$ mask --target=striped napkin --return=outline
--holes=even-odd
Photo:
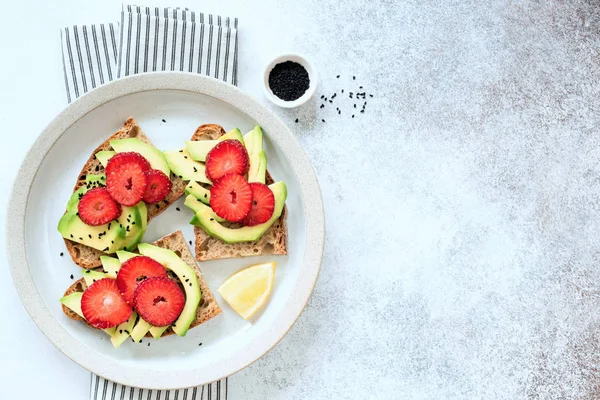
[[[124,76],[151,71],[182,71],[199,73],[223,80],[233,85],[237,85],[237,33],[238,19],[209,15],[179,8],[144,7],[128,5],[122,9],[121,22],[90,25],[79,25],[62,28],[61,35],[65,85],[69,103],[89,91],[105,83]],[[228,395],[228,378],[199,387],[175,390],[152,390],[129,387],[109,381],[92,373],[89,397],[93,400],[226,400]]]

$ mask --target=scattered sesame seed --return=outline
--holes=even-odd
[[[329,103],[332,103],[333,101],[334,100],[329,100]]]
[[[322,96],[319,98],[324,99],[324,95],[320,95]]]
[[[354,108],[356,108],[356,104],[354,104]]]
[[[183,153],[183,150],[179,150],[180,153]]]
[[[187,159],[187,156],[184,156],[184,159]]]
[[[352,115],[352,118],[356,117],[354,116],[356,115]]]
[[[321,109],[325,107],[324,103],[323,105],[322,103],[320,107]]]
[[[192,241],[190,239],[189,244],[192,245]]]
[[[175,210],[180,211],[180,208],[178,207],[175,208],[177,209]]]
[[[363,87],[364,86],[359,86],[359,90],[360,88],[362,91]]]
[[[357,77],[353,76],[353,80],[357,79],[355,78]]]
[[[368,95],[372,98],[373,98],[373,94]]]
[[[325,119],[322,119],[322,122],[326,122]]]
[[[214,221],[214,218],[210,218],[210,221]]]
[[[202,342],[201,344],[200,342],[198,346],[202,346]]]
[[[64,254],[62,251],[60,254],[61,257],[65,255]]]
[[[340,78],[340,75],[337,75],[337,78]]]
[[[70,276],[70,279],[74,279],[74,277],[72,273]]]
[[[297,117],[295,120],[295,123],[299,123],[297,122],[299,121]]]
[[[344,93],[344,89],[343,90],[342,88],[341,93]]]
[[[193,167],[194,172],[197,172],[197,168],[195,167]]]
[[[148,348],[150,346],[150,342],[148,342],[147,344]]]
[[[161,122],[166,123],[166,120],[164,119],[161,120],[163,121]]]
[[[359,112],[364,113],[365,110],[364,109]]]

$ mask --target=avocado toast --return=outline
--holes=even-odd
[[[130,117],[118,131],[112,135],[99,146],[94,151],[78,175],[78,179],[73,191],[75,193],[80,190],[84,190],[96,186],[104,186],[106,177],[102,182],[106,160],[101,160],[97,155],[98,153],[110,156],[112,148],[111,142],[132,139],[136,139],[150,146],[151,142],[134,119]],[[100,258],[105,252],[85,244],[85,234],[91,234],[81,227],[80,231],[85,233],[79,236],[84,239],[79,242],[73,241],[79,238],[71,236],[66,229],[75,229],[69,226],[74,221],[65,221],[59,229],[63,235],[67,250],[76,264],[87,269],[96,268],[102,265]],[[143,222],[145,230],[145,224],[153,218],[159,215],[184,193],[185,183],[175,175],[169,174],[172,186],[170,192],[162,201],[146,206],[141,204],[133,210],[138,215],[132,215],[131,219],[136,217],[143,221],[138,221],[138,226]],[[142,231],[140,237],[136,238],[139,242],[143,233]],[[129,214],[122,217],[129,219]],[[78,223],[77,218],[72,218]],[[94,180],[100,183],[94,184]],[[69,204],[66,211],[69,212]],[[70,241],[69,237],[75,239]]]
[[[205,181],[195,182],[189,182],[185,189],[187,195],[186,203],[196,214],[192,221],[194,225],[196,260],[201,261],[239,257],[266,255],[286,255],[288,251],[286,216],[288,210],[283,204],[287,195],[285,185],[281,182],[274,185],[274,180],[266,169],[266,160],[262,145],[262,132],[259,126],[242,138],[241,132],[236,129],[227,134],[221,126],[212,124],[200,126],[193,135],[191,141],[214,141],[220,138],[236,139],[242,142],[246,139],[246,146],[249,150],[250,164],[248,175],[251,178],[262,174],[263,178],[257,178],[257,181],[262,181],[278,194],[276,189],[282,188],[280,207],[280,214],[275,214],[271,226],[255,238],[251,236],[247,236],[252,240],[228,243],[218,237],[219,235],[212,232],[209,224],[213,221],[209,218],[205,221],[197,218],[203,214],[196,208],[209,203],[210,187]],[[238,223],[229,222],[220,220],[218,228],[236,232],[240,228],[249,231],[248,227],[243,227]],[[190,204],[191,194],[198,202]],[[185,146],[191,150],[189,141]],[[204,157],[195,155],[195,158],[201,159]],[[256,133],[255,139],[250,138]]]
[[[138,341],[143,337],[153,337],[157,338],[175,333],[183,337],[188,330],[203,323],[221,313],[221,309],[208,286],[187,245],[181,231],[176,231],[150,244],[141,243],[139,246],[141,255],[151,257],[169,270],[168,278],[177,283],[185,294],[185,305],[177,320],[177,327],[174,323],[167,328],[153,327],[137,316],[135,311],[130,315],[127,321],[114,328],[104,329],[111,335],[111,339],[116,348],[131,335]],[[69,287],[61,300],[63,311],[69,318],[84,322],[93,327],[81,314],[81,297],[79,293],[85,292],[88,287],[86,280],[93,286],[106,278],[116,278],[123,270],[119,267],[124,266],[127,261],[140,255],[124,252],[119,253],[120,260],[113,257],[103,257],[104,269],[86,271],[82,273],[92,275],[95,279],[81,278]],[[193,270],[196,279],[185,275],[186,271]],[[200,291],[200,296],[196,298],[196,291]],[[175,266],[180,263],[179,270]],[[148,283],[149,278],[143,281]]]

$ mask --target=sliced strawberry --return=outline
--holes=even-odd
[[[236,174],[243,175],[247,173],[249,169],[249,159],[248,154],[244,146],[237,140],[224,140],[212,148],[206,156],[206,176],[213,182],[227,174]]]
[[[122,152],[116,154],[110,158],[106,166],[105,171],[105,175],[109,175],[111,173],[119,166],[126,163],[133,162],[137,162],[142,168],[144,172],[145,172],[151,169],[150,163],[140,153],[134,152]]]
[[[114,200],[105,188],[95,188],[86,192],[81,198],[78,204],[78,213],[80,218],[86,225],[97,226],[105,224],[117,218],[121,215],[121,206],[117,203]]]
[[[185,298],[181,289],[177,283],[169,278],[152,277],[145,280],[137,286],[134,296],[134,306],[140,316],[146,321],[154,326],[166,326],[171,324],[176,320],[183,310],[185,302]]]
[[[167,273],[165,267],[151,258],[146,256],[136,256],[124,262],[118,272],[116,280],[117,285],[124,298],[129,304],[133,304],[134,293],[138,285],[147,278],[152,277],[167,277]]]
[[[146,189],[147,183],[147,179],[143,169],[138,162],[128,162],[122,164],[114,169],[106,178],[107,183],[106,188],[115,201],[126,206],[132,206],[141,201]]]
[[[157,203],[165,199],[170,192],[172,187],[172,183],[169,178],[162,171],[158,170],[150,170],[146,172],[147,184],[143,197],[144,202],[151,204]]]
[[[252,193],[252,206],[250,211],[241,223],[247,226],[254,226],[268,221],[273,214],[275,205],[275,198],[273,193],[269,187],[261,183],[249,183]]]
[[[228,174],[215,182],[211,188],[210,205],[215,213],[219,216],[231,222],[238,222],[244,219],[250,211],[252,206],[252,190],[245,178],[240,175],[234,174]]]
[[[97,328],[104,329],[116,326],[126,321],[130,318],[132,312],[132,308],[125,300],[120,293],[115,280],[109,278],[105,278],[97,281],[87,288],[83,293],[81,301],[81,308],[84,316],[88,323]]]

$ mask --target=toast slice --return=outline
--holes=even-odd
[[[211,237],[198,227],[194,227],[195,241],[195,248],[196,260],[201,261],[238,257],[265,255],[267,254],[280,255],[288,255],[287,227],[286,223],[287,211],[287,207],[284,207],[281,217],[276,221],[258,241],[252,242],[229,244],[219,239]],[[198,127],[191,140],[214,140],[227,133],[221,126],[213,124],[209,124]],[[273,179],[267,170],[266,175],[266,185],[274,183]],[[232,227],[236,227],[236,224],[223,224]]]
[[[202,295],[197,311],[195,321],[191,324],[190,329],[199,325],[220,314],[222,311],[208,285],[204,279],[202,273],[198,267],[181,231],[176,231],[150,244],[160,247],[169,249],[175,252],[187,264],[195,270]],[[82,278],[72,284],[66,291],[64,296],[77,292],[83,292],[87,287],[85,280]],[[87,321],[62,304],[62,309],[65,315],[74,320],[82,321],[87,324]],[[168,328],[162,336],[174,334],[171,328]],[[153,337],[148,332],[145,337]],[[176,280],[176,277],[170,276]],[[95,328],[88,324],[89,327]]]
[[[111,149],[110,140],[129,138],[136,138],[148,144],[152,144],[151,142],[134,119],[130,116],[124,124],[122,128],[112,135],[99,146],[95,149],[78,176],[78,180],[74,188],[74,192],[86,184],[85,180],[86,174],[99,174],[104,173],[104,168],[100,162],[94,155],[100,151]],[[100,256],[107,254],[93,248],[67,239],[64,239],[67,250],[76,264],[83,268],[90,269],[101,266]],[[171,173],[172,188],[166,199],[154,205],[148,205],[147,209],[149,221],[160,214],[165,210],[183,194],[185,190],[185,184],[183,180]]]

